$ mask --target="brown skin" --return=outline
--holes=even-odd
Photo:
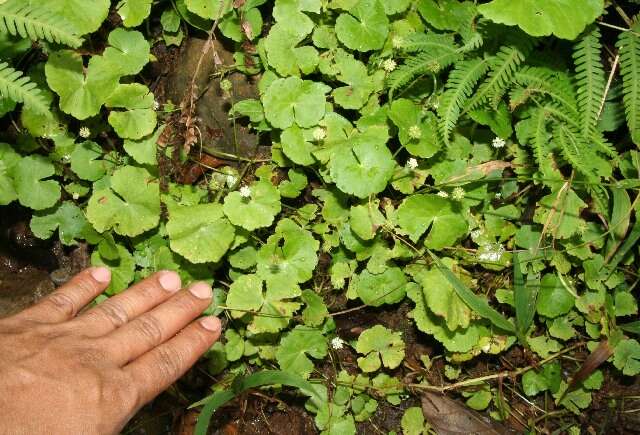
[[[196,318],[209,306],[212,290],[206,283],[196,283],[183,291],[178,274],[167,271],[159,272],[120,294],[82,313],[77,314],[108,286],[111,274],[107,268],[91,268],[75,276],[70,282],[36,305],[12,317],[0,320],[0,434],[20,435],[55,434],[117,434],[137,411],[182,376],[220,336],[220,321],[212,317]]]

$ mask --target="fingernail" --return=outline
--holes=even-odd
[[[221,328],[220,320],[218,318],[214,317],[205,317],[200,320],[200,323],[203,328],[213,332],[218,332]]]
[[[102,267],[94,267],[90,272],[91,276],[97,281],[101,283],[106,283],[110,282],[111,276],[111,272],[108,268]]]
[[[159,277],[158,280],[162,288],[167,291],[173,293],[177,291],[181,288],[181,281],[179,276],[177,273],[170,271],[163,271]]]
[[[212,294],[212,290],[210,286],[204,282],[200,282],[193,285],[188,289],[192,294],[198,298],[203,299],[207,299],[211,298]]]

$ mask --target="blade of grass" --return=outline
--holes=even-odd
[[[257,387],[269,385],[285,385],[297,388],[304,394],[309,396],[318,403],[322,401],[313,385],[299,376],[291,373],[275,370],[269,370],[256,373],[249,376],[238,376],[234,381],[229,390],[219,391],[197,403],[206,403],[198,417],[197,423],[194,431],[194,435],[206,435],[213,413],[219,408],[243,392]]]
[[[632,322],[620,325],[619,326],[620,329],[626,332],[638,335],[640,335],[640,321],[634,321],[636,322]]]
[[[608,264],[605,267],[607,274],[610,275],[624,259],[630,250],[637,245],[638,240],[640,240],[640,220],[637,220],[628,235],[620,247],[610,259],[608,258],[606,259]]]
[[[427,251],[439,269],[454,288],[458,296],[474,311],[482,317],[487,319],[495,326],[507,332],[515,333],[515,328],[513,324],[499,312],[489,306],[488,302],[474,293],[445,265],[441,261],[432,251],[428,250]]]
[[[516,252],[513,258],[514,280],[514,299],[516,319],[516,334],[521,344],[527,347],[526,334],[532,324],[534,319],[537,296],[539,289],[539,276],[535,275],[527,275],[526,281],[521,269],[518,255]]]

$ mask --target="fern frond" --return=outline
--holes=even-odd
[[[442,48],[435,50],[424,52],[420,52],[416,55],[408,58],[403,65],[398,66],[396,70],[392,72],[387,80],[387,86],[389,90],[390,99],[393,99],[393,94],[413,81],[427,74],[435,74],[461,58],[460,52],[456,48],[454,44],[450,47]]]
[[[636,145],[640,145],[640,40],[636,32],[640,31],[640,23],[637,23],[632,26],[633,31],[621,32],[617,45],[620,57],[620,70],[623,81],[623,99],[628,127],[633,141]]]
[[[482,104],[488,99],[494,99],[494,96],[503,94],[506,89],[512,84],[517,69],[525,59],[533,46],[532,41],[528,38],[521,38],[519,42],[508,45],[502,47],[493,59],[489,74],[485,82],[483,82],[471,100],[467,105],[465,110],[472,110]]]
[[[455,68],[450,74],[446,84],[446,89],[442,96],[438,111],[441,121],[440,127],[445,143],[449,144],[449,136],[461,114],[462,107],[471,94],[478,81],[485,75],[489,67],[490,58],[488,59],[475,58],[457,63]]]
[[[475,11],[471,10],[472,12],[467,16],[468,24],[461,27],[459,32],[463,42],[463,46],[460,50],[466,53],[480,48],[484,43],[483,29],[484,25],[484,21],[478,18]]]
[[[69,23],[61,17],[42,7],[37,6],[21,0],[10,0],[0,5],[0,33],[7,33],[14,36],[18,35],[24,38],[28,38],[32,40],[45,40],[49,42],[67,45],[75,48],[83,44],[79,36],[72,31]]]
[[[613,158],[618,156],[618,154],[613,145],[608,142],[601,131],[594,129],[586,136],[596,148],[596,150]]]
[[[42,96],[36,84],[21,72],[12,68],[5,62],[0,62],[0,95],[16,102],[22,103],[39,113],[45,113],[49,111],[49,104],[46,99]]]
[[[533,129],[530,143],[533,149],[536,160],[542,165],[542,162],[547,158],[549,150],[548,141],[549,137],[548,130],[549,115],[544,108],[539,108],[532,117]]]
[[[571,117],[576,119],[579,117],[575,93],[569,78],[542,67],[533,67],[525,66],[516,72],[514,78],[516,83],[524,87],[525,91],[528,95],[537,94],[542,94],[548,96],[563,107],[563,110],[568,111]]]
[[[434,33],[422,33],[416,32],[405,38],[402,44],[402,49],[406,52],[410,53],[421,52],[438,51],[447,52],[456,51],[458,48],[454,40],[453,35],[440,34]]]
[[[577,100],[580,113],[580,131],[582,135],[586,137],[596,128],[601,99],[604,97],[605,87],[605,81],[604,70],[601,59],[601,51],[602,47],[600,41],[601,34],[597,26],[592,26],[575,46],[573,55],[576,71]]]
[[[554,138],[561,150],[563,156],[574,168],[585,176],[589,181],[597,181],[598,178],[595,163],[599,158],[583,141],[578,131],[563,123],[557,123],[554,129]]]

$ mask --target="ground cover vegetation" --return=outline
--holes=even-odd
[[[31,229],[38,238],[58,238],[64,245],[91,244],[92,263],[112,267],[114,279],[106,297],[159,269],[176,269],[185,280],[206,280],[216,287],[216,300],[209,311],[225,319],[224,339],[207,354],[212,394],[197,404],[205,406],[196,430],[205,434],[213,411],[242,391],[266,384],[265,395],[298,394],[322,434],[352,434],[377,418],[383,407],[401,408],[401,433],[419,434],[438,429],[419,399],[424,392],[449,392],[468,406],[523,430],[551,430],[580,434],[580,412],[589,408],[607,378],[630,379],[640,373],[640,324],[637,320],[640,159],[640,26],[635,19],[636,1],[613,3],[597,0],[495,0],[488,2],[446,0],[97,0],[0,0],[0,116],[7,131],[0,136],[0,205],[16,202],[32,210]],[[222,97],[232,100],[227,114],[234,124],[250,127],[270,148],[267,156],[220,152],[203,143],[193,109],[199,90],[194,88],[183,102],[157,99],[146,71],[157,61],[154,46],[176,47],[199,31],[207,40],[202,56],[215,56],[214,37],[233,49],[235,64],[215,71]],[[257,81],[256,99],[235,99],[231,73],[242,73]],[[380,320],[345,332],[339,322],[360,312],[370,312]],[[501,357],[516,350],[526,357],[516,366],[500,365]],[[187,181],[176,168],[195,161],[201,171]],[[384,321],[385,314],[403,309],[403,327]],[[477,361],[488,362],[482,372],[472,371]],[[218,163],[206,164],[205,153]],[[515,401],[529,405],[515,410]]]

